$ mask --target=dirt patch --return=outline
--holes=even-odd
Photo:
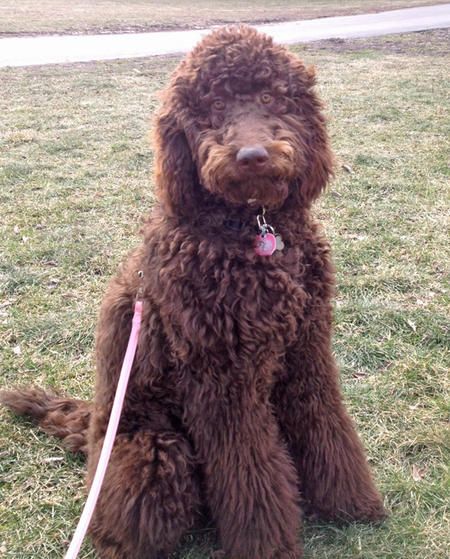
[[[434,56],[444,56],[450,54],[450,29],[437,29],[437,30],[413,32],[380,37],[376,37],[352,39],[332,39],[317,41],[304,45],[303,50],[342,52],[342,53],[359,52],[370,50],[380,51],[393,54],[412,54]]]

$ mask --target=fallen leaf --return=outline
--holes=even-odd
[[[418,466],[414,464],[412,467],[412,476],[414,481],[419,482],[423,479],[426,473],[426,468],[421,468]]]
[[[59,285],[60,281],[58,279],[52,278],[47,284],[47,288],[50,289],[54,289]]]

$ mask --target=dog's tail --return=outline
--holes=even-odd
[[[66,447],[73,452],[81,452],[87,455],[87,431],[91,410],[91,404],[85,401],[62,397],[52,392],[33,387],[33,388],[0,391],[0,402],[17,414],[31,417],[44,432],[62,439]]]

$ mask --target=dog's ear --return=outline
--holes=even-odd
[[[317,198],[325,188],[333,175],[334,163],[334,158],[331,150],[328,136],[323,116],[318,112],[312,119],[312,127],[309,135],[306,139],[306,167],[299,181],[299,193],[303,204],[309,204]]]
[[[314,89],[316,83],[315,70],[313,66],[307,67],[297,58],[292,65],[294,72],[294,100],[297,106],[299,133],[301,139],[305,162],[305,166],[301,175],[297,180],[298,185],[297,194],[302,205],[308,205],[317,198],[327,185],[333,175],[334,167],[334,157],[332,152],[326,127],[326,119],[323,113],[323,106]]]
[[[192,155],[190,146],[184,129],[180,126],[179,121],[180,116],[174,107],[168,108],[163,105],[156,119],[154,134],[156,194],[166,211],[173,215],[187,214],[195,208],[199,188],[196,168]]]

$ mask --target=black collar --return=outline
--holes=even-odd
[[[245,227],[246,223],[237,218],[227,218],[223,223],[225,228],[236,232],[240,232]]]

